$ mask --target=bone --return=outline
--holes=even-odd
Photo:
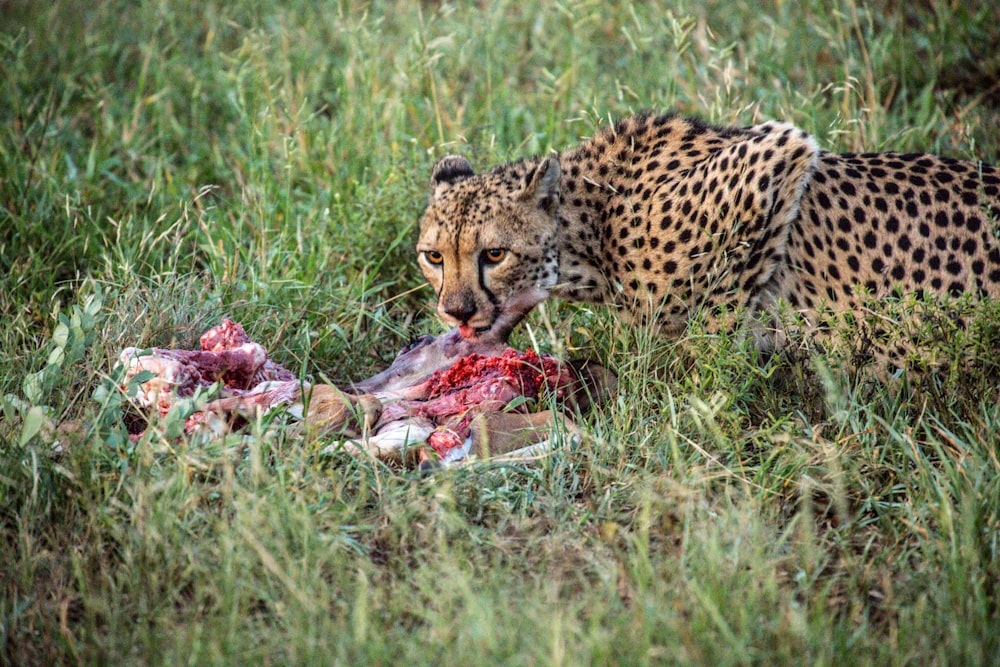
[[[351,385],[352,391],[358,393],[379,394],[387,399],[409,397],[406,391],[426,381],[434,372],[447,368],[459,359],[474,354],[490,357],[501,355],[507,346],[496,338],[476,339],[465,339],[456,329],[440,336],[422,335],[401,351],[387,369],[365,380]]]

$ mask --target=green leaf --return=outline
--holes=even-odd
[[[28,411],[24,418],[23,426],[20,441],[21,446],[26,445],[32,438],[38,434],[41,429],[48,421],[44,408],[40,406],[33,406]]]
[[[53,332],[52,339],[53,344],[58,348],[61,349],[65,348],[69,340],[70,332],[69,327],[61,321],[55,328]]]
[[[517,396],[510,401],[504,408],[504,412],[513,412],[523,405],[530,405],[534,401],[526,396]]]
[[[13,394],[6,394],[0,402],[3,410],[4,418],[11,421],[19,414],[25,413],[31,406],[20,398]]]
[[[153,371],[144,370],[132,377],[129,381],[126,390],[126,394],[130,397],[135,397],[139,390],[140,385],[157,377],[159,375]]]
[[[45,391],[45,369],[40,371],[26,375],[22,385],[22,390],[28,402],[36,405],[42,402],[43,395]]]
[[[85,299],[84,307],[83,309],[85,314],[89,316],[87,320],[90,320],[99,313],[103,305],[103,293],[99,286],[94,286],[94,292]]]
[[[147,370],[143,370],[129,379],[129,385],[138,385],[149,381],[159,376],[159,374],[155,372]]]
[[[48,365],[58,368],[62,366],[65,356],[64,348],[60,347],[55,347],[50,352],[48,360]]]
[[[95,402],[102,403],[109,398],[111,392],[109,392],[108,385],[102,384],[97,386],[92,394],[92,398]]]

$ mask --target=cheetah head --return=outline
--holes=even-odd
[[[460,156],[446,156],[434,165],[431,180],[431,198],[421,220],[417,251],[419,264],[426,278],[437,294],[437,310],[444,323],[458,328],[463,337],[506,339],[510,332],[532,308],[547,297],[556,285],[559,275],[558,214],[561,173],[558,160],[550,157],[536,163],[515,163],[485,174],[475,174],[469,161]]]

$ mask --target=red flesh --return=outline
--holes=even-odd
[[[544,389],[553,392],[555,399],[562,398],[575,379],[570,369],[550,356],[540,356],[530,349],[522,353],[508,348],[498,358],[474,354],[461,358],[447,369],[435,372],[426,382],[414,388],[407,399],[385,406],[379,424],[415,416],[430,418],[441,427],[428,438],[428,444],[441,456],[461,444],[469,437],[471,422],[475,414],[505,409],[515,398],[523,396],[529,399],[537,399]]]
[[[473,353],[459,358],[448,367],[434,372],[428,377],[412,369],[406,374],[414,379],[394,395],[406,397],[385,404],[374,432],[392,422],[418,417],[431,419],[438,427],[427,440],[440,457],[464,443],[469,436],[472,420],[477,414],[508,409],[526,411],[526,406],[508,407],[519,396],[534,400],[546,391],[561,400],[576,380],[572,371],[552,357],[539,355],[531,350],[523,352],[497,345],[498,355]],[[240,324],[227,320],[208,331],[200,339],[201,351],[153,349],[153,354],[181,362],[180,385],[174,388],[175,396],[190,396],[198,386],[208,386],[217,381],[223,383],[222,397],[188,419],[188,431],[205,419],[209,412],[231,414],[235,420],[255,406],[263,408],[292,401],[291,392],[300,386],[293,374],[270,360],[262,347],[251,341]],[[263,381],[278,381],[282,384],[260,391],[248,391]]]
[[[175,350],[151,348],[152,356],[178,361],[180,368],[177,378],[179,384],[173,388],[173,395],[180,397],[192,396],[198,388],[208,387],[217,382],[222,384],[222,399],[206,406],[206,410],[216,408],[221,401],[234,400],[241,401],[246,408],[289,401],[283,397],[299,385],[294,374],[269,359],[263,347],[251,341],[240,324],[227,319],[201,336],[200,341],[201,350]],[[288,383],[289,389],[255,394],[250,391],[261,383],[270,381]],[[187,421],[186,430],[190,431],[205,416],[195,412]],[[158,407],[164,416],[172,406],[172,402],[162,403],[168,396],[162,396]]]

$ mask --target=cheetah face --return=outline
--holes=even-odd
[[[426,278],[437,294],[437,310],[444,323],[458,328],[463,337],[506,339],[512,329],[536,305],[548,296],[558,281],[559,263],[557,214],[559,203],[560,167],[554,158],[545,159],[537,166],[519,164],[505,170],[476,175],[466,158],[450,156],[441,159],[434,167],[431,181],[432,195],[421,221],[417,251],[419,264]]]

